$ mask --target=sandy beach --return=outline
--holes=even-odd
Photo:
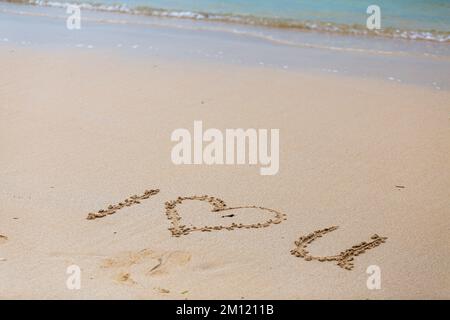
[[[127,53],[105,53],[103,49],[81,50],[27,47],[4,42],[0,47],[0,299],[395,299],[450,299],[449,217],[450,203],[450,91],[387,80],[268,67],[170,59],[163,56],[144,57]],[[256,165],[174,165],[171,159],[171,133],[178,128],[192,129],[195,120],[201,120],[206,128],[278,128],[280,132],[280,165],[277,175],[261,176]],[[312,256],[332,256],[362,242],[370,242],[373,234],[388,238],[383,243],[354,257],[352,270],[346,270],[332,261],[308,261],[291,253],[299,237],[333,226],[340,227],[309,244],[308,249]],[[183,225],[213,228],[207,232],[187,232],[175,238],[167,212],[172,200]],[[70,290],[67,286],[67,268],[72,265],[81,267],[81,290]],[[381,289],[368,290],[366,269],[373,264],[381,270]],[[275,217],[280,212],[280,220],[263,227],[225,229],[234,224],[257,225]],[[87,219],[88,215],[111,206],[115,212],[99,219]],[[215,198],[222,199],[230,210],[211,212],[222,205]],[[159,188],[153,194],[143,192]]]

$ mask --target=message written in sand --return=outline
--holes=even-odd
[[[92,220],[114,214],[119,210],[125,207],[129,207],[136,204],[140,204],[140,200],[144,200],[149,198],[151,196],[158,194],[160,190],[158,189],[152,189],[150,190],[145,190],[143,194],[139,196],[135,195],[129,197],[122,202],[114,205],[110,205],[105,209],[100,210],[95,213],[89,213],[87,217],[88,220]]]
[[[370,242],[362,242],[359,244],[355,245],[351,248],[341,252],[338,255],[330,256],[317,257],[310,255],[306,248],[310,243],[328,233],[338,229],[337,225],[320,230],[317,230],[305,236],[300,237],[298,241],[295,242],[296,248],[291,250],[291,254],[303,258],[307,261],[317,260],[321,262],[330,261],[337,261],[337,265],[347,270],[351,270],[354,266],[353,261],[355,256],[357,256],[363,253],[367,250],[374,248],[385,242],[387,238],[385,237],[381,237],[376,234],[373,235]]]
[[[166,215],[172,226],[169,229],[174,237],[178,237],[197,231],[207,232],[225,230],[265,228],[274,224],[278,224],[287,219],[286,215],[279,211],[269,208],[251,205],[245,206],[228,207],[223,200],[212,196],[204,195],[199,196],[196,195],[187,197],[179,197],[175,200],[165,202]],[[219,225],[198,227],[196,226],[188,227],[182,223],[182,219],[177,210],[177,206],[188,200],[206,202],[212,206],[211,212],[219,213],[232,210],[249,209],[258,209],[268,213],[272,216],[266,220],[254,224],[233,223],[226,225]],[[385,242],[387,238],[381,237],[376,234],[373,235],[370,242],[363,242],[343,251],[336,255],[318,257],[310,255],[306,249],[308,245],[318,238],[337,229],[337,225],[320,230],[317,230],[305,236],[301,236],[298,241],[295,241],[296,248],[291,250],[291,254],[297,257],[301,257],[308,261],[316,260],[321,262],[330,261],[336,261],[338,266],[347,270],[351,270],[354,266],[353,262],[355,257],[363,253],[367,250],[374,248]],[[109,205],[105,210],[100,210],[96,213],[89,213],[86,219],[91,220],[104,217],[113,214],[120,209],[140,203],[140,200],[144,200],[159,193],[160,189],[151,189],[144,192],[142,196],[134,195],[115,205]],[[235,214],[232,213],[221,217],[234,217]]]
[[[169,228],[173,236],[178,237],[182,235],[187,235],[192,232],[198,231],[207,232],[222,230],[232,230],[242,228],[248,229],[253,228],[263,228],[268,227],[274,224],[278,224],[287,219],[285,214],[275,210],[263,207],[255,206],[246,206],[228,207],[223,200],[207,195],[201,195],[203,196],[179,197],[176,200],[165,202],[166,214],[167,218],[171,221],[172,227]],[[227,225],[206,226],[200,227],[187,227],[181,223],[182,219],[176,208],[176,206],[187,200],[194,200],[208,202],[212,207],[212,212],[222,212],[230,210],[248,209],[249,208],[262,210],[268,212],[272,217],[259,223],[250,224],[234,223]]]

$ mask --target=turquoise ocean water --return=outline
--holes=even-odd
[[[114,11],[136,14],[198,20],[207,20],[255,25],[263,25],[273,27],[356,34],[371,34],[410,39],[418,39],[445,42],[450,41],[450,0],[318,0],[76,0],[72,1],[58,0],[53,1],[41,0],[12,0],[12,2],[30,2],[37,5],[60,6],[70,3],[82,4],[84,8],[97,10]],[[373,4],[379,5],[381,12],[381,31],[371,32],[366,29],[367,7]]]
[[[374,3],[363,0],[314,0],[230,0],[226,1],[210,0],[70,0],[70,2],[38,0],[0,0],[0,46],[32,47],[59,50],[66,48],[73,50],[97,49],[107,55],[113,52],[147,57],[158,57],[192,62],[229,64],[338,74],[429,86],[439,90],[450,90],[450,57],[449,0],[437,0],[423,1],[407,0],[377,1],[381,9],[381,32],[370,31],[366,28],[367,6]],[[66,21],[71,12],[67,10],[68,3],[81,5],[81,30],[67,30]]]

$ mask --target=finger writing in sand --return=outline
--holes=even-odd
[[[317,230],[305,236],[300,237],[295,243],[296,247],[291,252],[292,255],[303,258],[307,261],[317,260],[321,262],[330,261],[336,261],[338,266],[347,270],[351,270],[354,266],[353,262],[355,257],[363,253],[367,250],[374,248],[385,242],[387,238],[385,237],[381,237],[375,234],[371,237],[371,241],[367,242],[362,242],[336,255],[318,257],[310,255],[306,249],[308,245],[318,238],[322,237],[324,235],[337,229],[337,225],[320,230]]]

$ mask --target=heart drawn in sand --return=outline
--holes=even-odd
[[[179,197],[175,200],[165,202],[166,215],[172,225],[169,229],[174,237],[178,237],[182,235],[187,235],[192,232],[198,231],[207,232],[223,230],[233,230],[241,228],[249,229],[254,228],[263,228],[271,226],[273,224],[278,224],[285,220],[286,220],[286,215],[278,211],[268,208],[257,206],[246,206],[228,207],[222,199],[206,195],[201,196]],[[196,226],[188,227],[182,224],[182,219],[177,210],[177,206],[187,200],[191,200],[207,202],[212,206],[211,212],[221,212],[233,210],[248,209],[257,209],[265,211],[271,215],[271,218],[262,221],[258,223],[248,224],[236,223],[232,223],[228,225],[221,225],[197,227]],[[230,214],[228,217],[235,216]]]

